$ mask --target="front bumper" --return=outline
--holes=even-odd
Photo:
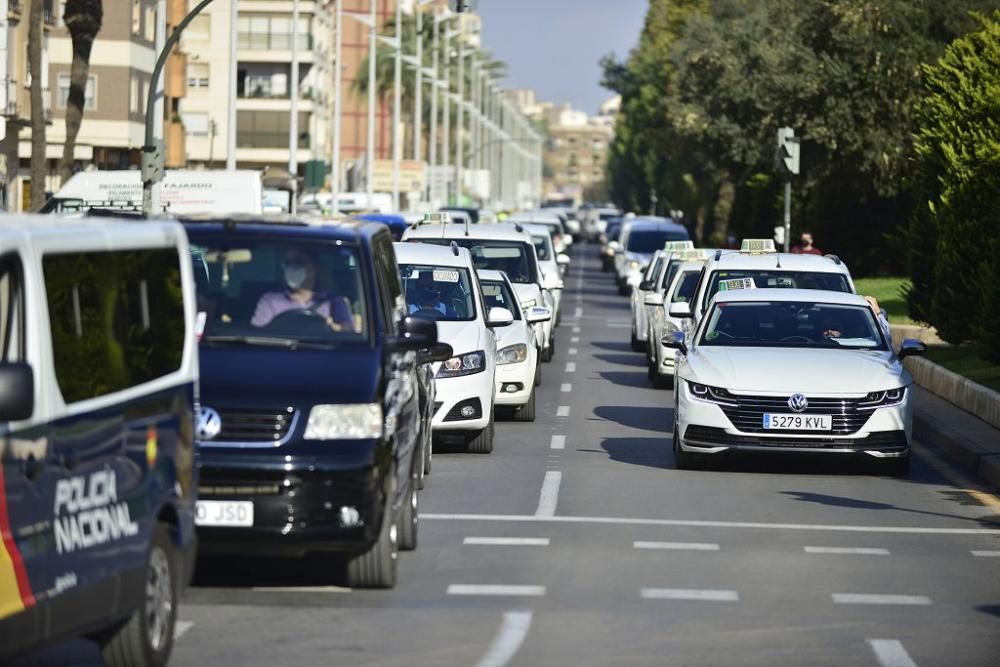
[[[435,432],[454,431],[479,431],[487,427],[491,416],[494,396],[494,378],[486,370],[473,375],[449,378],[437,378],[435,382],[436,386],[436,402],[432,427]],[[462,418],[456,412],[465,404],[478,405],[477,416],[467,419]]]
[[[524,406],[530,398],[534,387],[534,379],[537,361],[534,351],[530,351],[528,359],[522,362],[497,366],[495,386],[496,384],[495,404],[505,406]],[[520,391],[508,392],[502,390],[511,385],[520,385]]]
[[[321,459],[300,457],[290,464],[276,451],[264,456],[249,457],[203,453],[199,496],[201,500],[252,501],[253,505],[253,527],[198,527],[200,553],[252,553],[264,555],[298,555],[310,551],[364,551],[377,539],[386,504],[383,475],[380,469],[370,463],[351,469],[330,466]],[[357,512],[356,520],[350,519],[351,509]]]
[[[835,435],[825,432],[792,433],[780,431],[748,432],[737,429],[719,405],[693,398],[686,381],[678,381],[675,391],[678,391],[678,427],[681,449],[685,451],[712,454],[733,450],[779,452],[799,452],[806,451],[834,454],[864,454],[877,458],[899,458],[909,454],[912,437],[912,408],[909,395],[901,405],[874,409],[861,428],[851,434]]]

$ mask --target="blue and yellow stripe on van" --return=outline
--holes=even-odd
[[[3,468],[0,464],[0,620],[34,606],[35,601],[20,553],[14,540],[9,520]]]

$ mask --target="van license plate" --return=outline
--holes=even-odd
[[[768,430],[824,431],[830,431],[832,427],[832,415],[810,415],[776,414],[764,413],[763,418],[763,429]]]
[[[200,526],[221,527],[252,527],[254,515],[253,501],[222,501],[200,500],[196,502],[195,517],[195,523]]]

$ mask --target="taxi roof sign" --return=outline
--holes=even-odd
[[[451,215],[447,212],[435,212],[431,213],[425,213],[419,224],[448,224],[452,222]]]
[[[685,241],[669,241],[664,244],[663,250],[668,251],[678,251],[694,249],[693,241],[687,240]]]
[[[741,246],[740,252],[752,254],[760,254],[777,253],[773,239],[743,239]]]
[[[679,251],[674,256],[682,261],[695,261],[708,259],[711,255],[712,251],[709,249],[698,249],[692,248]]]

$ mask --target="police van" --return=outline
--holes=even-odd
[[[195,553],[194,509],[197,480],[194,444],[194,407],[197,400],[198,360],[194,336],[195,294],[185,230],[175,222],[130,222],[103,220],[60,220],[38,215],[0,218],[0,542],[0,660],[47,643],[84,636],[98,641],[107,665],[164,665],[171,651],[181,589],[188,580]]]

